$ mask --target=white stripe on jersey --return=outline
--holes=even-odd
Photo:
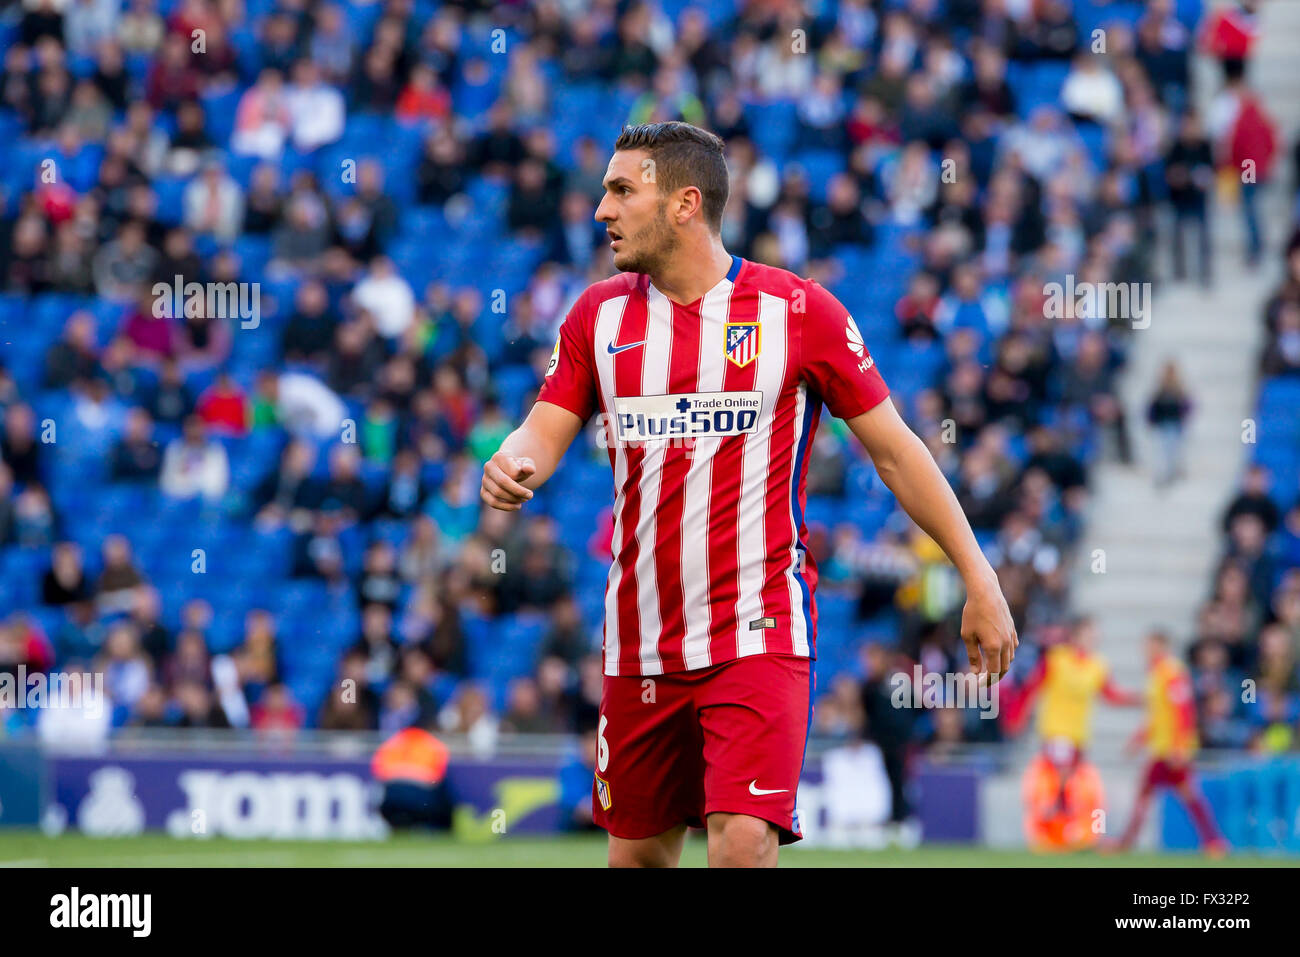
[[[796,575],[802,572],[798,547],[799,533],[792,504],[784,506],[790,509],[789,515],[792,532],[791,561],[785,572],[791,597],[791,635],[794,654],[810,656],[808,636],[808,622],[803,613],[803,593]],[[801,380],[797,385],[794,419],[793,456],[797,461],[799,444],[803,436],[804,418],[807,401],[806,384]],[[793,503],[800,475],[791,465],[791,482],[786,495],[786,503]]]
[[[781,394],[787,364],[787,304],[784,299],[761,292],[758,315],[764,347],[758,356],[753,388],[764,395],[756,432],[746,436],[742,460],[737,547],[738,576],[737,621],[737,657],[765,652],[765,629],[749,631],[749,622],[764,617],[762,597],[767,565],[766,536],[766,491],[771,462],[771,445],[774,417]]]
[[[612,445],[614,452],[614,487],[616,491],[612,545],[614,556],[607,581],[605,601],[605,625],[604,638],[605,674],[618,675],[620,643],[617,594],[622,575],[621,562],[617,558],[622,539],[622,517],[624,506],[624,490],[628,469],[625,449],[614,439],[614,407],[606,402],[606,438]],[[629,296],[625,295],[601,302],[595,323],[593,350],[603,396],[614,396],[614,358],[603,344],[620,342],[618,334]]]
[[[710,666],[709,631],[711,622],[710,579],[708,560],[708,529],[710,512],[713,459],[721,440],[718,436],[695,439],[691,452],[691,460],[684,485],[681,527],[681,577],[683,593],[684,636],[682,650],[685,667],[690,670]],[[726,280],[706,295],[700,309],[697,392],[722,392],[727,362],[724,349],[725,325],[729,312],[733,283]]]
[[[665,457],[667,452],[666,441],[645,442],[641,461],[640,504],[635,535],[638,547],[635,568],[639,621],[641,675],[663,674],[663,665],[657,649],[662,632],[655,551],[658,524],[657,520]],[[640,394],[644,396],[668,394],[673,317],[671,301],[652,285],[647,284],[648,311],[645,344],[642,348],[642,377]]]

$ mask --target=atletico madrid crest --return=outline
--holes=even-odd
[[[727,322],[725,326],[725,350],[727,359],[738,367],[743,368],[756,359],[759,353],[761,344],[761,325],[756,322]]]

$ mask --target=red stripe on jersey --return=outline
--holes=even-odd
[[[770,455],[770,460],[775,466],[769,470],[765,492],[765,537],[768,557],[788,556],[794,543],[795,534],[791,509],[791,482],[796,450],[796,429],[798,413],[798,388],[783,393],[773,416]],[[801,604],[793,603],[786,563],[776,559],[769,564],[769,576],[764,585],[763,600],[765,614],[776,618],[778,629],[766,632],[765,647],[768,652],[794,654],[793,616],[803,614]]]
[[[639,546],[635,533],[640,518],[642,503],[641,470],[646,451],[640,447],[621,445],[618,453],[627,457],[626,496],[621,516],[622,542],[616,543],[615,560],[620,562],[622,570],[617,595],[619,652],[619,674],[635,674],[640,672],[640,633],[636,568]],[[617,396],[641,395],[644,348],[623,350],[613,357],[615,392]],[[648,326],[648,303],[644,296],[634,296],[629,298],[618,329],[618,345],[645,340]]]
[[[743,436],[721,443],[713,459],[710,513],[707,544],[711,585],[710,602],[714,611],[709,628],[709,651],[712,662],[728,661],[738,656],[736,603],[740,593],[740,557],[738,553],[739,523],[747,517],[740,514],[740,506],[745,444]],[[757,366],[752,361],[742,369],[728,360],[723,381],[723,391],[747,391],[753,388]],[[759,303],[758,295],[738,295],[738,289],[730,298],[727,322],[751,322],[757,320]],[[751,520],[759,520],[759,516],[747,516]]]
[[[662,636],[659,645],[659,652],[665,673],[685,669],[683,646],[685,634],[684,600],[680,557],[684,547],[695,547],[682,539],[682,519],[685,506],[684,488],[692,460],[690,447],[671,443],[664,452],[656,537],[655,560]],[[667,393],[697,392],[701,329],[699,311],[671,304],[672,332]]]

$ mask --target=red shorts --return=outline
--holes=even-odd
[[[718,812],[747,814],[770,822],[780,829],[780,843],[787,844],[803,837],[795,813],[797,791],[811,718],[814,675],[810,658],[760,653],[701,669],[654,676],[604,676],[600,714],[597,768],[593,794],[593,820],[613,836],[628,839],[650,838],[681,824],[703,828],[707,814]]]
[[[1175,764],[1162,759],[1155,759],[1148,764],[1144,778],[1143,787],[1147,789],[1153,789],[1161,787],[1168,787],[1179,788],[1188,781],[1190,765],[1186,764]]]

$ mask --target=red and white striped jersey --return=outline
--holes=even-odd
[[[728,275],[698,301],[684,307],[671,301],[642,274],[622,274],[588,287],[564,320],[538,399],[571,410],[585,421],[599,410],[615,476],[613,557],[605,594],[604,667],[606,675],[651,675],[706,667],[747,655],[776,652],[815,658],[816,564],[806,552],[805,489],[808,453],[824,401],[834,416],[849,419],[877,406],[889,393],[853,319],[835,298],[816,282],[736,257]]]

